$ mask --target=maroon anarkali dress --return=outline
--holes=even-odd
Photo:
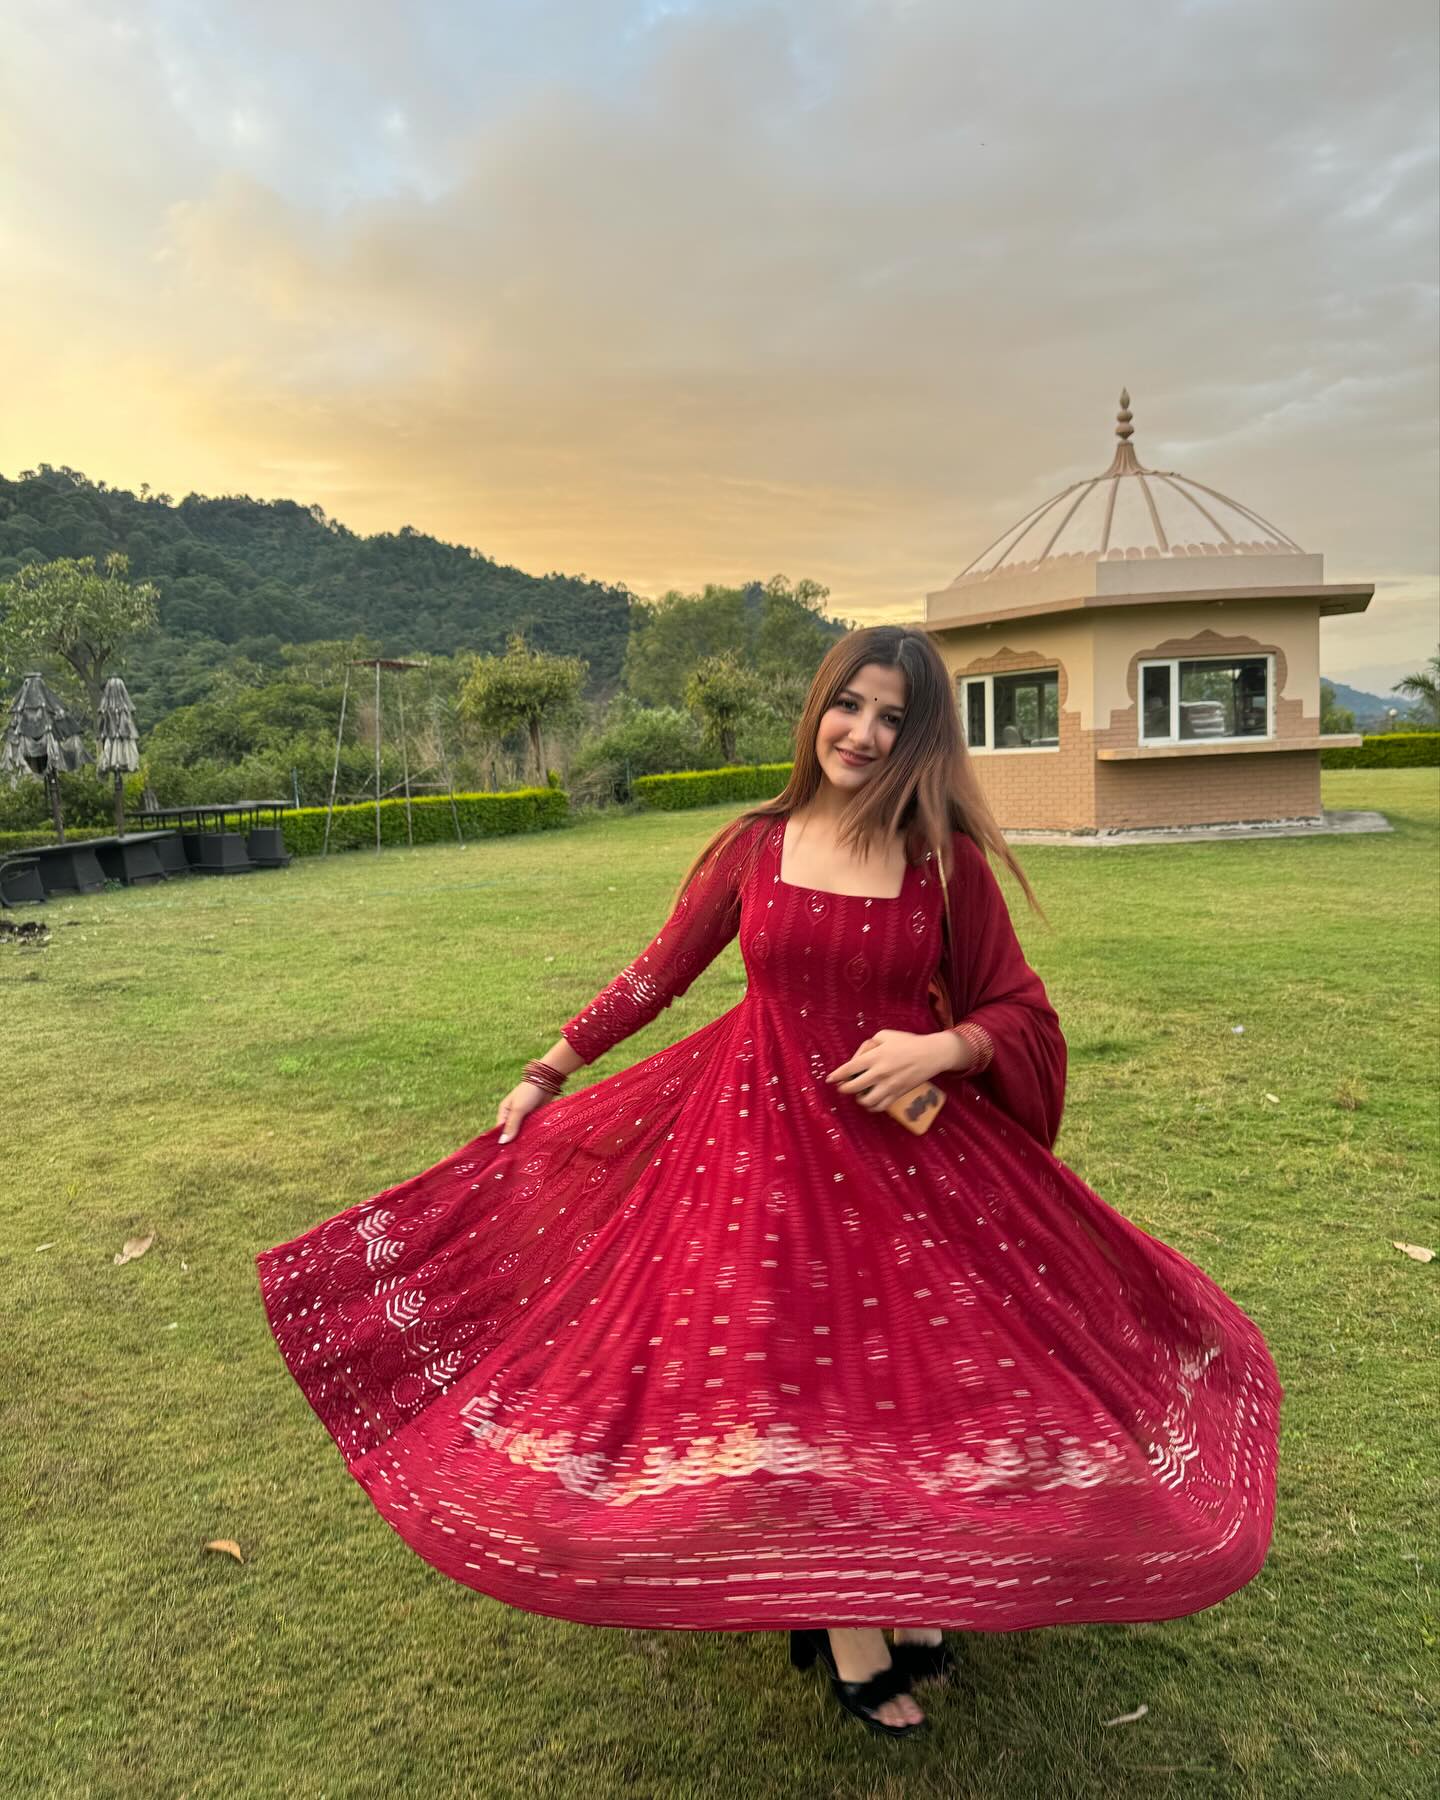
[[[910,864],[898,899],[866,899],[782,882],[783,819],[760,819],[706,864],[650,947],[562,1029],[587,1063],[656,1016],[738,933],[750,984],[740,1003],[680,1041],[533,1112],[508,1146],[492,1128],[437,1165],[258,1257],[264,1304],[287,1365],[374,1504],[405,1541],[445,1574],[517,1607],[592,1624],[714,1629],[903,1624],[1006,1631],[1060,1622],[1162,1620],[1213,1605],[1257,1574],[1272,1532],[1280,1384],[1260,1331],[1201,1270],[1118,1215],[1050,1153],[1063,1099],[1064,1043],[1040,982],[1023,960],[998,885],[974,843],[956,833],[947,966],[953,1017],[983,1024],[996,1050],[979,1078],[940,1077],[950,1101],[921,1138],[823,1081],[875,1029],[934,1030],[927,990],[940,958],[942,893],[932,858]]]

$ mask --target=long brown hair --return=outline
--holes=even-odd
[[[679,886],[682,894],[700,867],[756,820],[788,815],[807,804],[825,779],[815,749],[820,720],[864,665],[899,668],[906,685],[905,715],[894,744],[873,778],[857,790],[840,815],[838,842],[857,848],[863,862],[873,844],[898,831],[905,834],[907,859],[915,862],[932,849],[948,876],[952,833],[960,830],[1012,872],[1034,910],[1040,910],[1029,880],[1006,842],[986,800],[965,744],[949,673],[930,633],[912,627],[878,625],[856,629],[834,643],[820,664],[795,729],[792,775],[778,796],[747,809],[718,832],[694,859]]]

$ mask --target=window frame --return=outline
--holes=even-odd
[[[1276,741],[1276,685],[1274,653],[1257,651],[1228,656],[1141,657],[1137,659],[1136,688],[1137,744],[1141,747],[1193,746],[1198,749],[1210,744],[1262,743]],[[1262,734],[1242,733],[1200,738],[1182,738],[1178,733],[1180,697],[1180,666],[1197,664],[1228,668],[1257,660],[1265,664],[1266,731]],[[1169,732],[1165,735],[1150,735],[1146,729],[1145,682],[1146,671],[1153,668],[1166,668],[1169,678]]]
[[[1061,672],[1059,665],[1047,664],[1032,668],[1003,669],[972,676],[961,674],[957,676],[957,702],[968,753],[977,756],[996,754],[1008,757],[1031,754],[1057,754],[1061,748],[1060,690]],[[995,744],[994,711],[994,683],[996,679],[1054,676],[1056,688],[1057,738],[1054,744],[1003,746]],[[971,744],[968,730],[970,689],[978,687],[983,692],[985,744]]]

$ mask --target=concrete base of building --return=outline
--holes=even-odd
[[[1019,847],[1031,845],[1064,845],[1108,847],[1386,832],[1394,830],[1384,815],[1377,811],[1326,811],[1319,816],[1169,827],[1130,828],[1088,831],[1005,830],[1006,841]]]

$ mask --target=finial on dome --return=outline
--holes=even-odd
[[[1112,462],[1106,476],[1130,475],[1142,472],[1131,440],[1134,432],[1128,389],[1122,388],[1119,398],[1120,408],[1116,416],[1115,434],[1117,441]]]

